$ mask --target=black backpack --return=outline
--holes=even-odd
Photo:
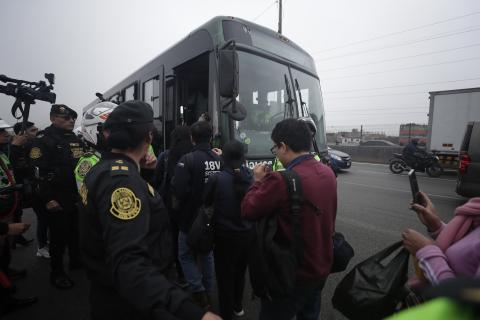
[[[303,242],[300,234],[301,230],[301,207],[303,202],[301,184],[299,177],[293,170],[280,172],[286,183],[290,201],[292,220],[292,230],[293,238],[291,242],[277,236],[278,224],[278,214],[271,215],[257,222],[255,228],[255,242],[250,259],[250,263],[249,268],[252,287],[255,295],[259,297],[270,299],[284,297],[291,293],[295,287],[297,270],[303,259]]]

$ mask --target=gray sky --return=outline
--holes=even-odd
[[[363,124],[367,130],[396,131],[399,123],[410,122],[427,123],[428,91],[480,87],[480,0],[378,0],[346,1],[284,0],[284,18],[283,33],[310,53],[316,61],[325,103],[327,129],[340,129]],[[217,15],[233,15],[277,30],[278,5],[269,0],[206,0],[202,1],[184,0],[169,1],[157,0],[85,0],[81,1],[41,0],[0,0],[0,27],[1,32],[0,74],[32,81],[42,80],[45,72],[55,72],[57,101],[73,107],[78,111],[94,99],[94,93],[105,91],[206,21]],[[49,105],[41,102],[32,106],[31,120],[43,126],[48,124]],[[13,124],[10,112],[13,98],[0,95],[0,117]]]

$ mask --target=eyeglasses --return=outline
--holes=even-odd
[[[278,149],[278,147],[279,146],[275,145],[271,148],[270,149],[271,153],[274,155],[276,155],[276,149]]]

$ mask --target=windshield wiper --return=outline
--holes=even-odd
[[[286,102],[285,100],[284,119],[286,119],[289,113],[289,117],[293,117],[294,116],[293,105],[294,100],[292,98],[290,87],[287,76],[288,75],[284,74],[285,84],[287,96],[288,100]],[[288,103],[288,108],[286,107],[287,105]]]
[[[308,108],[305,102],[303,101],[299,85],[298,81],[295,77],[295,81],[296,89],[298,92],[298,94],[302,110],[304,114],[304,116],[309,116],[309,113]]]

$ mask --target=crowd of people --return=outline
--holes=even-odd
[[[300,119],[286,119],[276,124],[271,134],[273,155],[287,172],[294,172],[293,189],[283,174],[264,163],[251,170],[245,166],[245,146],[237,140],[225,141],[221,149],[212,148],[213,127],[205,115],[190,126],[180,125],[172,131],[168,150],[152,150],[154,136],[153,111],[149,104],[139,101],[128,101],[118,105],[103,101],[90,110],[90,116],[82,121],[81,137],[72,133],[78,114],[66,105],[53,104],[50,114],[51,125],[40,132],[33,122],[15,125],[13,138],[8,125],[0,125],[0,313],[4,314],[35,303],[36,297],[19,297],[13,290],[12,279],[26,276],[25,270],[10,269],[11,248],[16,245],[31,245],[32,240],[21,236],[30,226],[22,221],[22,208],[32,208],[37,217],[36,232],[37,257],[51,260],[50,283],[58,290],[68,290],[75,285],[67,270],[83,268],[91,284],[89,301],[92,319],[228,319],[245,316],[244,293],[247,269],[254,269],[252,250],[262,241],[258,226],[266,221],[275,221],[275,241],[294,253],[295,271],[292,289],[279,295],[266,283],[258,319],[319,319],[322,290],[335,258],[333,239],[337,209],[336,177],[332,170],[311,154],[313,133],[308,125]],[[443,280],[461,275],[475,277],[480,273],[480,260],[478,256],[480,203],[478,197],[457,209],[455,218],[447,225],[440,220],[431,201],[425,193],[420,193],[417,203],[411,205],[432,236],[432,240],[409,228],[402,233],[405,248],[417,257],[423,277],[411,280],[412,286],[437,285]],[[200,213],[208,212],[212,209],[206,227],[213,226],[213,245],[207,250],[199,250],[192,240],[192,230],[197,228]],[[214,283],[217,287],[218,313],[213,310]],[[291,196],[301,190],[296,210]],[[68,251],[68,269],[64,262]]]

